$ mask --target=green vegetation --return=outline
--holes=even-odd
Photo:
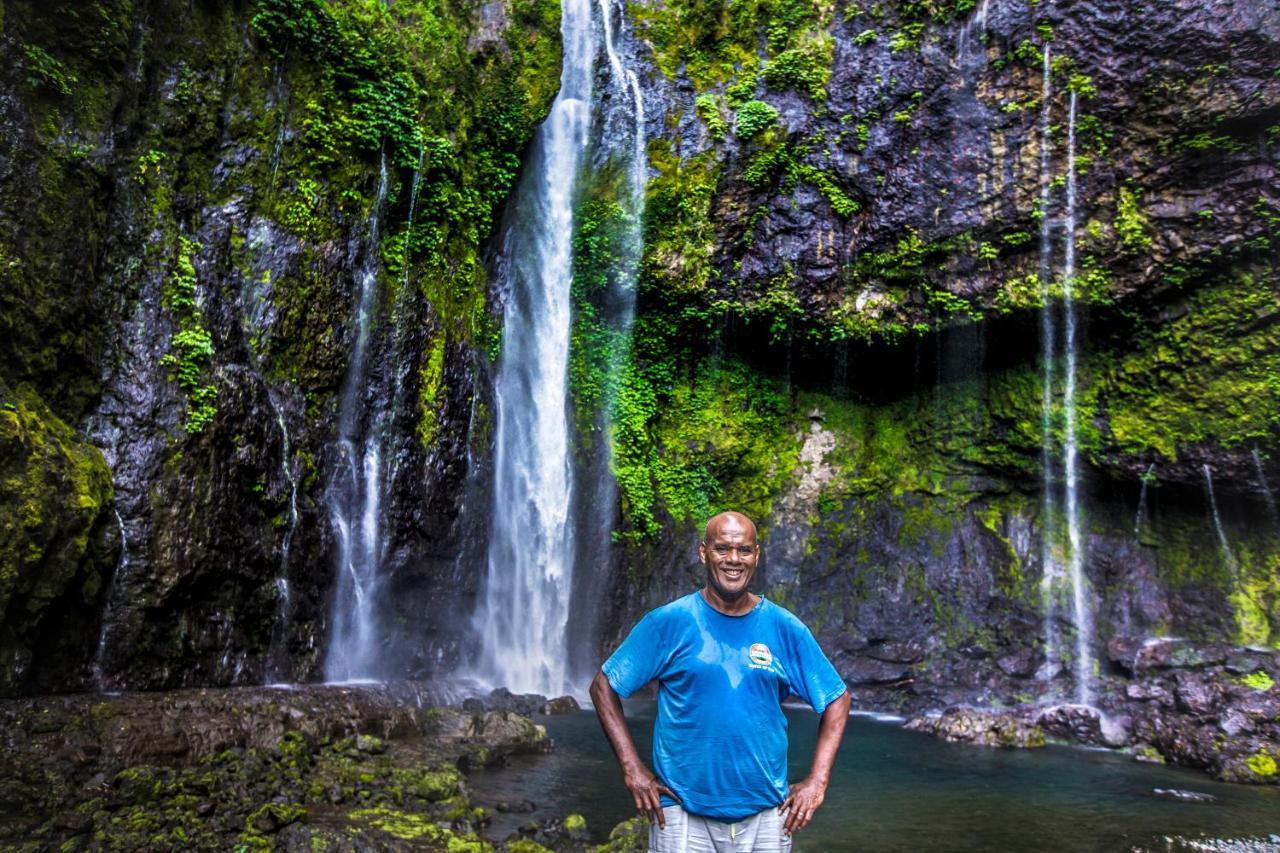
[[[179,326],[171,341],[172,352],[163,356],[160,363],[174,369],[171,378],[175,378],[188,398],[188,412],[184,428],[189,433],[201,433],[216,415],[217,387],[207,377],[215,353],[211,336],[204,325],[197,302],[197,276],[192,257],[199,246],[181,236],[173,271],[167,279],[164,291],[165,303]]]
[[[707,127],[709,134],[713,140],[720,141],[726,137],[728,132],[728,124],[720,105],[720,99],[713,94],[705,93],[696,97],[695,106],[698,115]]]
[[[1260,751],[1249,758],[1246,763],[1249,769],[1255,774],[1260,777],[1270,777],[1276,775],[1277,771],[1277,763],[1274,757],[1264,752]]]
[[[827,32],[801,40],[796,46],[788,48],[766,63],[760,76],[766,87],[775,90],[793,88],[806,93],[815,101],[825,100],[827,93],[826,89],[830,74],[835,41]]]
[[[1179,459],[1179,445],[1212,442],[1229,448],[1268,439],[1280,425],[1280,343],[1275,325],[1240,326],[1239,317],[1273,311],[1276,298],[1269,269],[1236,272],[1187,297],[1184,316],[1143,329],[1102,381],[1112,440],[1120,451],[1133,454],[1156,452],[1169,461]]]
[[[674,78],[683,68],[699,91],[749,81],[754,89],[756,72],[762,60],[774,66],[772,88],[793,86],[818,99],[825,94],[825,84],[830,72],[832,41],[826,31],[832,22],[834,6],[796,0],[691,0],[667,4],[631,4],[639,35],[653,44],[658,68],[669,78]],[[763,56],[758,51],[762,40],[767,50]]]
[[[41,636],[37,630],[49,612],[49,605],[58,600],[90,603],[96,600],[100,579],[90,536],[110,502],[113,491],[110,472],[100,451],[77,436],[28,385],[10,389],[0,378],[0,532],[0,612],[7,612],[6,631],[0,642],[0,691],[17,688],[21,672],[15,671],[13,662],[22,660],[23,642]]]
[[[1264,692],[1274,688],[1275,682],[1265,670],[1259,670],[1241,677],[1241,683],[1255,690]]]
[[[736,132],[738,137],[745,140],[751,139],[773,125],[779,115],[777,110],[766,102],[755,100],[744,103],[737,111]]]
[[[1149,252],[1153,244],[1148,221],[1140,206],[1141,193],[1128,184],[1118,188],[1117,211],[1113,226],[1118,240],[1125,251],[1131,253]]]

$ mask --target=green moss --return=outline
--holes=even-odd
[[[753,86],[755,68],[761,57],[759,47],[763,41],[766,57],[775,58],[810,41],[823,39],[833,19],[834,7],[811,4],[797,0],[689,0],[679,3],[631,3],[630,8],[639,35],[653,45],[656,64],[663,74],[673,79],[683,70],[701,91],[750,78]],[[829,72],[830,56],[823,61],[819,50],[818,55],[802,59],[795,56],[786,62],[797,72],[803,64],[806,81]]]
[[[1265,692],[1274,688],[1275,682],[1266,671],[1260,670],[1241,677],[1240,682],[1244,685],[1256,690]]]
[[[1275,759],[1272,755],[1260,751],[1249,758],[1245,763],[1251,771],[1258,776],[1264,778],[1269,778],[1276,775],[1277,771],[1277,763]]]
[[[112,498],[111,473],[101,453],[57,417],[31,387],[8,388],[0,379],[0,611],[9,614],[0,648],[7,660],[23,653],[51,603],[65,596],[71,606],[91,606],[98,598],[100,576],[91,559],[90,535]],[[0,688],[14,688],[16,675],[6,667],[0,669]]]
[[[586,831],[586,820],[582,815],[574,813],[569,815],[564,819],[563,824],[565,830],[570,833],[581,833]]]
[[[759,519],[766,516],[773,497],[795,465],[799,447],[786,419],[787,407],[778,384],[739,365],[727,365],[719,370],[702,370],[687,384],[679,382],[670,388],[655,384],[648,373],[633,363],[624,378],[619,417],[615,419],[615,470],[631,529],[641,536],[657,533],[655,501],[678,522],[697,522],[722,509],[735,508]]]
[[[279,803],[267,803],[252,813],[247,820],[247,825],[258,832],[269,833],[306,818],[307,810],[303,807],[295,804]]]
[[[420,371],[418,439],[424,448],[432,448],[438,431],[439,417],[437,411],[444,385],[444,362],[446,342],[444,334],[437,334],[432,340]]]
[[[1240,318],[1252,313],[1261,316],[1272,311],[1276,297],[1270,272],[1237,271],[1187,297],[1185,314],[1168,322],[1151,324],[1136,336],[1127,352],[1119,355],[1103,380],[1102,398],[1109,416],[1110,439],[1119,450],[1135,455],[1154,451],[1169,460],[1179,459],[1179,445],[1209,442],[1230,448],[1268,439],[1280,425],[1280,331],[1272,324],[1255,324],[1241,328]]]
[[[504,843],[504,847],[505,853],[554,853],[550,849],[531,840],[525,839],[516,839]]]
[[[1280,647],[1280,566],[1280,554],[1272,554],[1270,559],[1255,569],[1252,564],[1250,551],[1242,550],[1239,569],[1240,577],[1236,579],[1229,597],[1234,613],[1237,631],[1236,641],[1243,645]]]

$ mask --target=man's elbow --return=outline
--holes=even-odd
[[[591,683],[588,691],[593,703],[598,705],[601,699],[607,696],[613,690],[602,670],[597,672]]]

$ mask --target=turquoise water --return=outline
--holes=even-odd
[[[1195,771],[1142,764],[1114,753],[1052,746],[1039,750],[992,750],[955,745],[863,717],[851,718],[825,803],[811,825],[796,837],[797,851],[1077,851],[1184,850],[1193,848],[1167,839],[1262,839],[1246,849],[1280,851],[1280,789],[1224,784]],[[616,823],[633,815],[633,807],[613,755],[591,711],[540,720],[557,744],[552,755],[515,758],[507,768],[472,774],[473,802],[492,808],[500,801],[532,801],[538,808],[526,814],[496,813],[488,835],[499,840],[527,821],[578,812],[584,816],[593,835],[602,840]],[[789,709],[792,779],[805,775],[816,737],[817,717],[809,709]],[[628,719],[641,754],[648,756],[653,703],[627,704]],[[1188,803],[1162,798],[1155,789],[1175,789],[1212,795],[1214,803]],[[1196,849],[1245,849],[1213,845]]]

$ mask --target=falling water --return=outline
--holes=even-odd
[[[403,351],[408,342],[406,338],[417,330],[399,321],[408,314],[409,294],[409,281],[411,266],[412,233],[420,186],[422,169],[425,159],[425,148],[420,148],[417,166],[413,173],[401,261],[402,265],[400,287],[397,295],[394,315],[396,319],[397,335],[394,381],[394,388],[389,400],[398,412],[408,409],[410,404],[401,398],[406,378],[414,366],[415,360]],[[389,488],[396,482],[404,454],[395,453],[387,481]]]
[[[361,432],[361,415],[367,375],[368,352],[378,288],[380,218],[387,191],[387,166],[384,152],[380,162],[379,181],[371,213],[367,243],[358,273],[360,287],[355,318],[356,334],[352,354],[340,397],[338,448],[339,459],[327,499],[338,546],[336,589],[325,674],[327,682],[372,679],[379,673],[375,606],[377,597],[381,554],[380,518],[381,470],[380,424],[376,419]]]
[[[1057,623],[1058,597],[1060,566],[1053,549],[1054,537],[1051,532],[1056,525],[1056,503],[1052,485],[1053,457],[1052,443],[1054,378],[1054,356],[1057,344],[1052,292],[1052,233],[1048,211],[1051,191],[1050,162],[1050,100],[1051,92],[1050,47],[1047,43],[1044,47],[1041,111],[1040,189],[1039,210],[1041,214],[1039,275],[1041,300],[1042,374],[1042,402],[1041,421],[1042,443],[1041,463],[1043,482],[1041,517],[1041,553],[1042,571],[1041,592],[1044,609],[1046,667],[1043,672],[1048,679],[1056,675],[1056,665],[1060,658],[1060,639]]]
[[[973,16],[966,20],[961,27],[957,37],[956,50],[956,63],[963,66],[973,53],[975,40],[981,40],[985,34],[988,12],[989,0],[980,0]],[[985,56],[985,51],[980,50],[977,56]]]
[[[416,206],[419,194],[421,175],[425,157],[425,148],[421,148],[419,154],[418,162],[412,177],[410,196],[402,261],[402,294],[407,289],[410,269],[410,253],[412,246],[412,233]]]
[[[1076,196],[1075,145],[1076,91],[1070,93],[1067,158],[1067,199],[1065,219],[1064,277],[1063,292],[1065,371],[1063,402],[1065,426],[1064,448],[1065,510],[1069,547],[1068,564],[1072,590],[1076,632],[1076,656],[1077,702],[1086,705],[1092,704],[1089,682],[1093,675],[1092,642],[1093,627],[1084,574],[1085,545],[1082,533],[1082,510],[1079,492],[1079,468],[1076,415],[1077,369],[1078,356],[1076,315],[1074,303]]]
[[[274,193],[277,175],[280,163],[286,130],[287,109],[283,73],[280,65],[276,64],[273,70],[273,74],[271,90],[273,108],[279,111],[277,129],[269,159],[269,170],[268,191]]]
[[[111,689],[114,685],[110,684],[105,674],[103,662],[109,642],[111,629],[114,625],[113,614],[114,587],[129,565],[129,544],[123,519],[118,510],[112,508],[117,525],[120,547],[120,554],[105,597],[106,604],[104,609],[95,652],[90,669],[93,685],[99,692]]]
[[[287,657],[285,647],[289,625],[293,615],[293,604],[288,582],[289,555],[292,540],[298,523],[297,484],[293,471],[290,438],[285,419],[279,407],[268,393],[282,437],[281,469],[289,486],[289,521],[281,543],[281,556],[276,582],[278,600],[276,621],[272,631],[266,662],[266,678],[268,682],[278,682],[286,677]]]
[[[615,85],[627,90],[631,97],[631,153],[629,170],[630,212],[637,224],[644,205],[644,192],[647,182],[647,170],[645,122],[645,106],[638,78],[634,71],[624,67],[616,47],[609,0],[600,0],[600,8],[606,53]],[[631,236],[635,238],[632,250],[638,252],[640,229],[634,228]],[[633,284],[636,270],[635,264],[627,264],[629,276]]]
[[[645,103],[638,75],[626,63],[636,47],[622,0],[597,0],[602,52],[593,100],[589,166],[592,185],[579,189],[582,198],[594,198],[605,190],[617,201],[620,214],[607,231],[613,253],[607,290],[599,294],[595,321],[602,323],[603,351],[583,353],[583,358],[600,359],[596,367],[603,371],[600,397],[593,411],[577,409],[575,423],[592,422],[600,439],[575,443],[575,498],[584,511],[573,513],[574,565],[583,567],[608,565],[613,544],[617,484],[613,475],[612,421],[630,355],[637,275],[642,249],[642,228],[648,172],[646,150]],[[598,667],[594,642],[600,627],[598,608],[574,606],[574,602],[596,602],[607,594],[609,580],[607,572],[578,570],[571,584],[570,603],[575,613],[565,639],[568,662],[566,673],[574,684],[584,684]]]
[[[475,620],[482,644],[479,668],[484,678],[513,689],[551,693],[566,690],[566,630],[572,573],[573,547],[570,517],[572,476],[567,408],[567,372],[570,331],[571,245],[574,191],[590,129],[594,44],[590,0],[566,0],[562,6],[563,60],[560,89],[545,122],[539,127],[504,239],[498,269],[506,292],[503,350],[495,387],[496,416],[493,499],[486,584]]]
[[[1141,486],[1133,530],[1135,538],[1141,537],[1141,529],[1146,516],[1147,496],[1149,484],[1154,477],[1154,473],[1155,463],[1151,463],[1144,474],[1140,478]]]
[[[1222,558],[1234,578],[1239,578],[1239,566],[1230,547],[1221,519],[1216,499],[1211,470],[1207,463],[1202,465],[1205,479],[1212,521],[1217,537]]]
[[[1260,454],[1256,446],[1251,449],[1251,456],[1254,463],[1259,488],[1264,498],[1270,519],[1273,524],[1280,524],[1280,514],[1277,510],[1276,499],[1268,481]]]

